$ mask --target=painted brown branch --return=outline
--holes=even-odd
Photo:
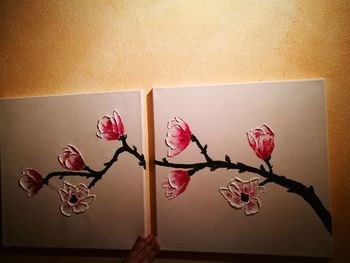
[[[155,165],[166,167],[187,169],[189,176],[193,176],[197,172],[208,167],[212,171],[221,168],[238,170],[239,173],[249,172],[251,173],[258,174],[266,179],[259,185],[261,186],[272,182],[287,189],[287,192],[294,193],[300,196],[310,205],[322,222],[329,233],[332,233],[332,224],[331,215],[316,194],[312,186],[308,187],[298,182],[276,174],[273,171],[273,167],[270,162],[271,158],[270,157],[264,161],[268,167],[268,172],[262,164],[259,169],[239,162],[233,163],[228,155],[225,155],[225,161],[211,159],[207,152],[207,144],[203,147],[197,138],[193,134],[191,137],[191,141],[196,143],[196,144],[205,158],[206,162],[187,164],[169,163],[165,157],[161,161],[155,160]]]
[[[104,164],[106,166],[102,170],[96,171],[85,165],[84,171],[60,171],[49,173],[44,179],[44,184],[48,184],[50,179],[53,177],[58,177],[61,179],[67,176],[79,176],[89,178],[93,178],[88,187],[90,189],[100,180],[101,180],[104,174],[111,168],[113,164],[117,162],[119,155],[123,153],[123,152],[127,152],[131,154],[136,157],[139,161],[139,165],[146,169],[146,164],[145,160],[144,155],[137,152],[137,149],[134,145],[132,149],[127,143],[126,140],[127,136],[125,135],[120,138],[122,143],[121,147],[117,149],[110,161]]]
[[[191,137],[191,141],[196,143],[196,144],[201,151],[201,155],[202,153],[207,161],[211,161],[212,160],[209,156],[207,152],[207,145],[203,146],[201,144],[198,139],[197,139],[195,135],[192,134]]]
[[[287,178],[264,169],[260,169],[240,163],[239,162],[235,163],[224,161],[217,160],[213,161],[209,161],[200,163],[185,164],[173,163],[163,160],[161,161],[155,160],[155,164],[159,166],[167,167],[172,168],[178,168],[187,169],[190,176],[192,176],[197,172],[205,168],[209,168],[211,170],[221,168],[238,170],[240,173],[247,172],[257,174],[265,178],[269,181],[286,188],[288,192],[297,194],[303,198],[313,209],[321,220],[324,225],[330,234],[332,230],[331,216],[329,212],[323,205],[321,201],[316,194],[312,186],[308,187],[296,181]]]

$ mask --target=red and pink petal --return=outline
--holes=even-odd
[[[121,117],[118,111],[114,109],[113,114],[116,121],[117,128],[118,140],[120,136],[124,135],[125,131],[123,122],[122,121]]]
[[[262,131],[263,129],[264,133],[271,135],[273,138],[275,134],[274,133],[271,129],[271,128],[267,126],[269,125],[264,124],[262,126]]]
[[[244,205],[244,210],[246,215],[253,215],[259,212],[260,208],[261,207],[260,202],[258,198],[251,198],[249,202]]]
[[[235,193],[234,192],[233,197],[231,201],[229,201],[229,203],[233,208],[238,209],[242,208],[244,206],[244,202],[241,199],[240,195],[238,195]]]
[[[260,191],[260,187],[261,189],[260,185],[259,187],[260,179],[257,177],[250,180],[250,190],[249,194],[252,198],[257,197]]]
[[[219,191],[224,198],[228,201],[232,201],[233,200],[233,196],[234,194],[227,188],[222,187]]]

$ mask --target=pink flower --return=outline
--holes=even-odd
[[[265,160],[269,158],[274,148],[274,134],[272,130],[265,124],[260,128],[260,127],[253,129],[247,132],[247,135],[248,141],[251,147],[255,152],[257,156],[263,160]]]
[[[89,206],[94,200],[97,196],[89,194],[89,189],[82,183],[77,186],[71,184],[65,181],[64,182],[63,187],[58,190],[61,200],[61,204],[60,209],[63,215],[67,216],[71,216],[73,213],[77,214],[85,212],[89,207]]]
[[[189,177],[187,170],[178,169],[176,170],[171,170],[168,174],[168,175],[162,185],[163,188],[165,188],[165,194],[168,199],[172,199],[176,197],[185,191],[186,188],[190,181],[190,175]]]
[[[124,131],[124,126],[120,115],[117,110],[113,110],[113,116],[106,115],[100,118],[97,125],[98,130],[97,135],[99,137],[106,140],[120,140],[120,138],[124,135],[125,129]]]
[[[20,177],[19,182],[20,186],[26,191],[27,191],[27,197],[31,197],[38,193],[38,191],[42,188],[43,184],[43,178],[40,173],[35,170],[31,168],[25,168],[25,169]]]
[[[259,201],[258,196],[260,192],[263,187],[259,186],[259,178],[254,178],[248,181],[244,181],[236,177],[235,177],[233,182],[230,183],[227,188],[225,187],[220,188],[220,192],[233,208],[240,209],[244,206],[244,211],[246,215],[251,215],[255,214],[259,211],[261,206]]]
[[[168,147],[167,156],[169,157],[173,157],[177,155],[183,151],[189,144],[191,139],[192,133],[187,123],[182,119],[178,117],[174,118],[168,122],[168,131],[166,140],[166,144]]]
[[[86,165],[79,151],[74,146],[69,144],[63,149],[63,153],[60,155],[58,157],[60,164],[65,168],[69,170],[83,170]]]

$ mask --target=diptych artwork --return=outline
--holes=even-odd
[[[329,212],[327,149],[324,88],[322,80],[305,81],[273,82],[202,87],[154,89],[154,106],[156,157],[157,203],[157,218],[158,234],[164,248],[170,250],[224,252],[263,254],[311,256],[329,256],[331,240],[331,216]]]
[[[142,106],[142,91],[124,92],[13,99],[0,100],[1,116],[1,157],[3,236],[4,244],[10,246],[21,246],[99,248],[127,249],[133,244],[135,237],[144,232],[144,173],[146,165],[143,153]]]
[[[197,87],[157,88],[153,90],[154,116],[155,160],[150,164],[155,165],[156,191],[156,215],[157,234],[164,250],[260,254],[329,257],[330,253],[332,226],[330,210],[324,80],[306,80],[301,81],[265,82]],[[138,235],[148,231],[147,217],[149,207],[145,205],[144,176],[147,167],[143,145],[143,95],[141,91],[6,99],[0,100],[1,168],[2,216],[3,242],[4,246],[113,249],[129,249]]]

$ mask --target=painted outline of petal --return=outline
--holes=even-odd
[[[83,203],[89,206],[96,198],[96,195],[90,195],[88,196],[83,199],[82,198],[80,203]]]
[[[253,129],[246,133],[247,135],[248,142],[251,147],[255,152],[258,157],[263,160],[265,160],[270,157],[273,151],[274,147],[274,138],[275,134],[267,124],[263,124],[262,127],[258,127],[254,129]]]
[[[246,215],[248,216],[253,215],[259,212],[261,206],[260,202],[258,198],[251,198],[251,200],[247,203],[244,206],[244,210]]]
[[[32,168],[25,168],[22,172],[22,173],[19,180],[19,184],[26,192],[27,190],[27,197],[29,198],[33,196],[38,193],[38,191],[42,188],[43,184],[43,179],[40,173],[34,169]]]
[[[63,148],[63,152],[58,156],[58,159],[63,168],[70,170],[81,170],[86,166],[82,155],[78,149],[73,145],[72,144],[68,144]]]
[[[180,153],[189,145],[191,138],[192,133],[188,125],[182,118],[178,117],[175,117],[169,121],[167,127],[168,127],[168,131],[166,136],[165,143],[168,147],[167,152],[167,156],[169,157],[173,157],[179,154]]]
[[[261,180],[257,177],[250,179],[249,184],[250,182],[250,189],[249,194],[251,197],[252,198],[257,198],[259,194],[260,190],[261,189],[263,188],[259,186],[260,181]]]
[[[59,188],[58,191],[59,194],[62,202],[67,202],[69,198],[69,194],[68,193],[65,189],[61,188]]]
[[[257,145],[256,139],[249,133],[251,132],[246,132],[247,137],[249,145],[252,147],[250,148],[256,149],[256,143]]]
[[[239,209],[243,207],[243,203],[240,198],[240,194],[235,193],[237,192],[232,192],[230,189],[230,188],[221,187],[219,190],[219,191],[225,199],[229,202],[230,206],[231,206],[236,209]]]
[[[68,217],[70,217],[73,213],[73,209],[72,207],[67,204],[69,203],[64,202],[62,203],[61,204],[60,209],[62,214]]]
[[[77,196],[79,200],[83,199],[89,196],[89,189],[83,184],[81,183],[75,187],[77,187]]]
[[[271,135],[273,138],[275,136],[274,132],[272,130],[267,124],[263,124],[262,126],[262,130],[267,134]]]
[[[113,122],[112,119],[114,118],[108,115],[104,115],[98,120],[97,127],[98,130],[96,134],[100,138],[108,140],[116,140],[117,138],[117,137],[114,132]]]
[[[77,189],[76,186],[67,182],[68,181],[64,181],[63,186],[63,188],[70,196],[74,190],[76,193]]]
[[[89,207],[89,205],[83,202],[81,202],[77,203],[74,207],[73,205],[73,212],[77,214],[79,214],[85,212]]]
[[[230,185],[231,185],[235,187],[239,192],[240,193],[244,191],[243,185],[244,183],[245,182],[238,177],[234,177],[234,181],[230,182],[229,186]]]
[[[125,131],[124,125],[122,120],[121,116],[117,110],[114,110],[113,113],[113,115],[116,121],[117,129],[117,134],[119,134],[118,138],[119,140],[120,136],[124,135]]]

